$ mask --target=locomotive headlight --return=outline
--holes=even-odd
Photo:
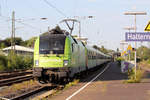
[[[64,66],[67,66],[68,64],[68,60],[64,60]]]
[[[37,60],[35,60],[35,65],[38,66],[39,65],[39,61]]]

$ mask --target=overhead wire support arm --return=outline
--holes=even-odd
[[[74,28],[74,23],[77,22],[79,23],[79,35],[80,33],[80,21],[79,21],[75,19],[65,19],[59,22],[61,23],[65,22],[70,31],[70,33],[71,35]],[[72,22],[72,27],[70,27],[70,25],[68,23],[69,21]]]
[[[71,28],[66,20],[65,22],[66,24],[70,30],[70,33],[71,35],[74,28],[74,20]]]

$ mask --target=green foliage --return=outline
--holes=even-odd
[[[21,45],[22,41],[23,42],[22,38],[18,37],[15,37],[15,44],[17,45]]]
[[[33,37],[28,40],[24,41],[23,45],[29,47],[34,47],[34,43],[37,37]]]
[[[148,65],[149,63],[150,65],[150,59],[149,59],[146,61]]]
[[[0,43],[0,48],[5,48],[7,46],[3,43],[4,42]]]
[[[100,51],[104,53],[108,53],[108,50],[105,48],[103,47],[105,46],[101,46]]]
[[[77,79],[73,80],[74,81],[67,83],[69,84],[66,84],[64,89],[66,89],[77,84],[78,82],[79,84],[79,79]]]
[[[113,50],[109,50],[107,49],[103,46],[101,46],[101,48],[95,45],[93,45],[93,49],[94,48],[106,54],[110,52],[113,52]]]
[[[138,48],[137,51],[137,56],[141,58],[142,60],[146,60],[150,59],[150,55],[149,57],[150,53],[150,48],[144,47],[146,46],[142,46]]]
[[[8,55],[8,57],[7,57],[0,55],[0,71],[7,71],[21,69],[27,69],[32,68],[33,62],[33,58],[26,56],[27,57],[15,55],[13,56]]]
[[[119,52],[119,48],[118,47],[116,51]]]
[[[23,41],[22,38],[18,37],[16,37],[15,40],[15,44],[18,45],[29,47],[33,47],[34,45],[34,43],[37,37],[33,37],[28,40]],[[10,46],[11,46],[11,38],[6,38],[6,39],[1,41],[0,44],[0,48],[4,48]]]
[[[8,45],[9,46],[11,46],[11,38],[6,38],[3,42],[7,48]]]
[[[116,61],[122,61],[126,60],[122,57],[118,57],[117,59],[116,57]]]
[[[129,80],[125,81],[125,83],[140,83],[143,76],[143,73],[145,73],[141,70],[140,69],[136,70],[136,79],[135,76],[135,70],[133,69],[129,71],[128,72],[128,76]]]
[[[32,68],[33,62],[33,57],[26,57],[28,56],[24,57],[24,67],[25,69]]]
[[[130,60],[134,60],[135,58],[135,52],[133,51],[131,51],[130,58]],[[129,55],[128,56],[129,58]]]
[[[121,65],[121,61],[122,61],[126,60],[122,57],[119,57],[115,59],[118,63],[119,65],[120,67]]]
[[[4,71],[6,69],[7,65],[7,57],[3,56],[5,55],[0,55],[0,71]]]

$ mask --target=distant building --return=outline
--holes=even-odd
[[[33,56],[34,49],[22,46],[16,45],[15,46],[15,53],[18,55],[31,56]],[[5,55],[6,55],[10,54],[8,53],[11,52],[11,46],[9,47],[3,48],[2,51],[3,51]]]

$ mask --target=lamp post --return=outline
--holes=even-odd
[[[133,15],[134,16],[134,20],[135,26],[134,25],[135,34],[137,30],[136,23],[136,15],[146,15],[148,13],[144,12],[125,12],[124,15]],[[135,62],[134,60],[135,66],[135,80],[136,78],[136,51],[137,43],[135,41]]]
[[[124,27],[124,29],[129,31],[129,34],[131,30],[135,30],[135,27]],[[129,62],[130,60],[130,52],[129,54]]]
[[[120,45],[123,53],[124,51],[124,47],[129,44],[126,42],[124,41],[126,40],[122,40],[120,43]],[[125,58],[125,57],[124,56],[124,58]]]

